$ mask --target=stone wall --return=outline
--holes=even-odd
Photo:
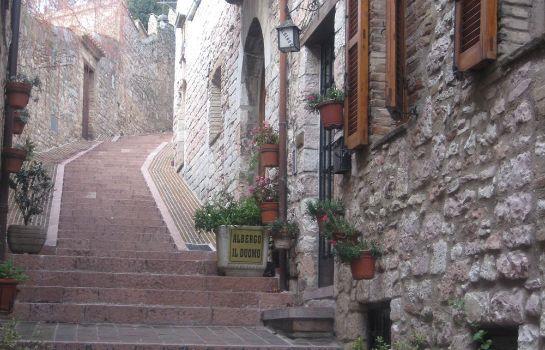
[[[540,49],[528,50],[543,37],[543,0],[500,1],[499,58],[487,69],[458,76],[453,70],[454,1],[407,0],[407,78],[411,104],[418,112],[407,124],[399,126],[385,109],[385,0],[370,0],[370,146],[353,154],[351,174],[335,176],[335,195],[347,205],[348,217],[363,233],[364,237],[379,241],[385,253],[377,263],[378,273],[372,281],[353,281],[348,267],[336,264],[335,295],[337,302],[336,330],[340,340],[348,344],[366,331],[367,307],[379,302],[391,306],[392,341],[406,340],[422,335],[430,349],[472,349],[471,334],[466,318],[478,327],[505,326],[518,330],[519,349],[540,349],[539,337],[545,337],[545,320],[541,306],[545,301],[544,234],[540,228],[545,204],[543,186],[545,153],[542,118],[545,112],[545,53]],[[245,75],[245,50],[252,21],[257,18],[263,31],[266,96],[265,119],[275,126],[278,112],[278,52],[276,48],[277,0],[268,4],[248,0],[237,6],[203,0],[193,19],[178,31],[175,133],[178,161],[190,186],[202,200],[228,185],[232,192],[244,193],[243,175],[248,160],[247,131],[256,119]],[[305,203],[318,195],[318,117],[304,109],[304,96],[319,88],[319,56],[312,48],[303,47],[299,53],[289,54],[288,130],[289,212],[297,221],[302,231],[291,257],[292,290],[301,291],[317,286],[317,227],[304,213]],[[224,132],[220,142],[211,146],[207,139],[207,85],[219,61],[223,80],[228,89],[223,96]],[[335,81],[338,88],[344,85],[345,0],[335,4]],[[291,14],[304,30],[316,15],[300,9]],[[218,49],[234,53],[218,59]],[[388,136],[397,128],[396,137]]]
[[[24,8],[23,12],[20,57],[21,71],[29,75],[37,75],[42,82],[42,91],[33,93],[34,100],[29,103],[31,118],[22,137],[30,136],[38,145],[41,150],[67,143],[82,137],[84,67],[88,65],[93,71],[93,78],[90,84],[89,133],[92,138],[124,134],[136,134],[170,130],[172,123],[172,110],[174,70],[174,27],[165,21],[156,21],[158,28],[153,35],[149,36],[135,25],[122,1],[114,1],[97,12],[94,7],[98,4],[87,5],[78,11],[56,12],[54,17],[38,16]]]

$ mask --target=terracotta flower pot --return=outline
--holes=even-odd
[[[343,104],[339,102],[333,101],[325,102],[318,105],[323,127],[326,129],[339,129],[343,127]]]
[[[43,247],[46,239],[46,233],[43,227],[31,225],[9,225],[7,233],[8,244],[11,251],[16,254],[22,254],[26,253],[31,254],[38,254]]]
[[[14,135],[18,135],[22,134],[26,124],[21,118],[19,114],[19,112],[14,112],[13,128],[12,132]]]
[[[266,167],[279,167],[279,144],[265,144],[260,147],[260,162],[261,166]]]
[[[372,279],[375,274],[375,259],[372,255],[370,251],[363,251],[361,256],[357,259],[352,261],[350,265],[351,265],[351,269],[352,275],[354,280]]]
[[[17,287],[18,281],[14,279],[0,279],[0,311],[4,312],[11,313],[13,308],[14,303],[17,292]]]
[[[26,159],[27,151],[16,148],[3,148],[3,166],[8,172],[12,173],[16,173],[20,171],[23,163]]]
[[[24,82],[11,81],[6,84],[6,95],[7,101],[10,106],[15,109],[22,109],[26,107],[29,101],[30,95],[32,89],[32,85]]]
[[[260,204],[261,212],[261,218],[262,224],[268,224],[272,223],[277,219],[279,215],[278,210],[279,212],[279,203],[277,202],[264,202]]]

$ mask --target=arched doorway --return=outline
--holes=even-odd
[[[254,18],[249,28],[244,45],[244,53],[242,69],[241,118],[241,171],[248,183],[252,183],[255,175],[262,172],[256,160],[252,158],[251,152],[247,152],[251,145],[252,139],[252,130],[263,123],[265,119],[265,102],[266,98],[265,77],[264,50],[264,40],[261,26],[258,20]]]

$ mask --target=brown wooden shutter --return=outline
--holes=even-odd
[[[406,56],[405,29],[405,0],[387,0],[386,37],[386,106],[394,118],[399,120],[403,119],[407,110],[407,97],[405,79]]]
[[[345,142],[348,149],[355,149],[360,148],[368,144],[368,113],[369,61],[368,50],[369,40],[368,36],[369,18],[369,0],[347,0],[347,7],[346,50],[346,70],[347,76],[346,88],[344,128]]]
[[[459,71],[464,71],[481,68],[489,61],[497,58],[497,19],[498,5],[497,0],[456,0],[456,25],[455,38],[456,52],[455,54],[456,66]]]

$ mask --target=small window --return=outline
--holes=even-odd
[[[209,109],[208,113],[209,117],[209,143],[210,145],[214,144],[219,137],[223,130],[223,117],[221,101],[222,96],[221,75],[221,68],[218,68],[215,72],[213,76],[210,84],[209,93]]]
[[[477,350],[481,344],[484,344],[489,341],[491,345],[491,349],[512,350],[518,350],[518,332],[516,328],[508,327],[502,327],[486,328],[486,327],[479,330],[480,334],[478,338],[479,338],[475,345]]]
[[[385,303],[375,304],[368,305],[367,318],[367,330],[368,348],[371,349],[375,348],[377,346],[376,342],[379,337],[388,344],[391,344],[391,328],[390,309],[389,302]]]
[[[456,2],[455,59],[458,71],[464,71],[481,68],[489,61],[496,59],[497,53],[497,21],[498,5],[497,0],[457,0]]]
[[[406,35],[405,30],[406,4],[406,0],[387,0],[387,20],[386,24],[387,40],[386,75],[386,105],[393,119],[401,121],[405,120],[408,110],[408,102],[406,84]]]

